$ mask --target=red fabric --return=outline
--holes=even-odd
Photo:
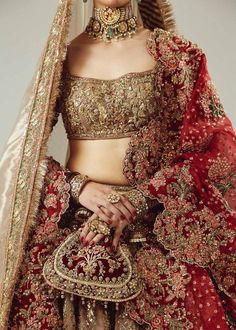
[[[16,286],[11,309],[9,329],[13,330],[17,330],[21,327],[25,329],[50,330],[56,330],[63,329],[63,323],[60,315],[57,301],[60,296],[60,292],[54,289],[45,283],[42,273],[43,264],[48,257],[55,249],[71,232],[68,228],[63,229],[58,227],[58,223],[62,214],[67,210],[69,196],[68,192],[69,188],[62,170],[58,162],[49,159],[47,172],[45,178],[45,182],[38,214],[38,222],[28,242],[27,249],[18,282]]]
[[[139,251],[137,260],[140,274],[145,283],[145,287],[142,293],[135,299],[127,303],[128,310],[130,317],[140,324],[144,323],[149,324],[151,329],[173,329],[175,324],[176,329],[196,329],[210,330],[221,329],[225,330],[229,329],[220,297],[217,292],[206,269],[196,266],[187,264],[166,256],[162,250],[156,247],[142,249]]]
[[[146,284],[143,294],[129,303],[129,315],[139,323],[147,323],[154,329],[172,329],[174,324],[180,329],[230,329],[225,319],[223,304],[232,323],[235,316],[235,275],[236,265],[235,261],[236,193],[236,135],[231,123],[225,113],[207,69],[206,57],[202,50],[188,40],[167,32],[158,33],[152,48],[153,55],[164,65],[158,79],[157,84],[159,109],[163,128],[160,132],[159,169],[137,187],[149,197],[156,198],[166,207],[162,213],[157,215],[154,227],[154,232],[161,247],[153,249],[151,254],[140,250],[138,261],[140,273]],[[136,179],[135,163],[129,153],[129,167],[134,170],[129,172],[129,181]],[[175,270],[174,264],[178,264],[176,271],[170,279],[169,274]],[[175,282],[176,278],[182,279],[178,288]],[[170,291],[173,297],[169,298]],[[150,125],[150,137],[152,129]]]

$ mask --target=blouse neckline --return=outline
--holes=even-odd
[[[156,63],[154,67],[150,69],[143,71],[139,71],[129,72],[122,75],[116,78],[110,79],[106,79],[90,77],[80,76],[75,75],[71,74],[67,69],[67,73],[70,78],[74,80],[88,81],[107,82],[107,83],[111,82],[118,81],[121,79],[132,77],[143,76],[147,74],[152,74],[150,73],[155,72],[158,66],[158,63]]]

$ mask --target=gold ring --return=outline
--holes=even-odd
[[[96,234],[110,235],[110,229],[107,223],[101,219],[99,218],[95,218],[88,222],[88,228]]]
[[[107,195],[107,200],[113,204],[117,203],[120,199],[121,198],[120,194],[116,193],[111,193]]]

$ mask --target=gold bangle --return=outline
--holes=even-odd
[[[81,193],[82,189],[87,182],[92,180],[86,175],[84,175],[79,173],[72,177],[72,178],[70,181],[71,190],[71,194],[74,199],[79,203],[79,197]]]
[[[134,207],[135,207],[138,215],[138,217],[140,217],[146,214],[149,209],[148,204],[145,197],[139,190],[135,189],[132,189],[130,190],[124,194],[130,201]]]

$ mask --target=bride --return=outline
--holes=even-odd
[[[152,329],[233,329],[235,324],[235,236],[236,202],[236,134],[226,114],[207,69],[206,57],[202,49],[174,31],[175,26],[170,4],[165,0],[92,0],[82,1],[60,0],[44,53],[14,131],[10,138],[1,162],[0,277],[0,329],[89,329],[93,330]],[[59,115],[62,117],[69,144],[69,155],[64,166],[47,154],[48,142]]]

